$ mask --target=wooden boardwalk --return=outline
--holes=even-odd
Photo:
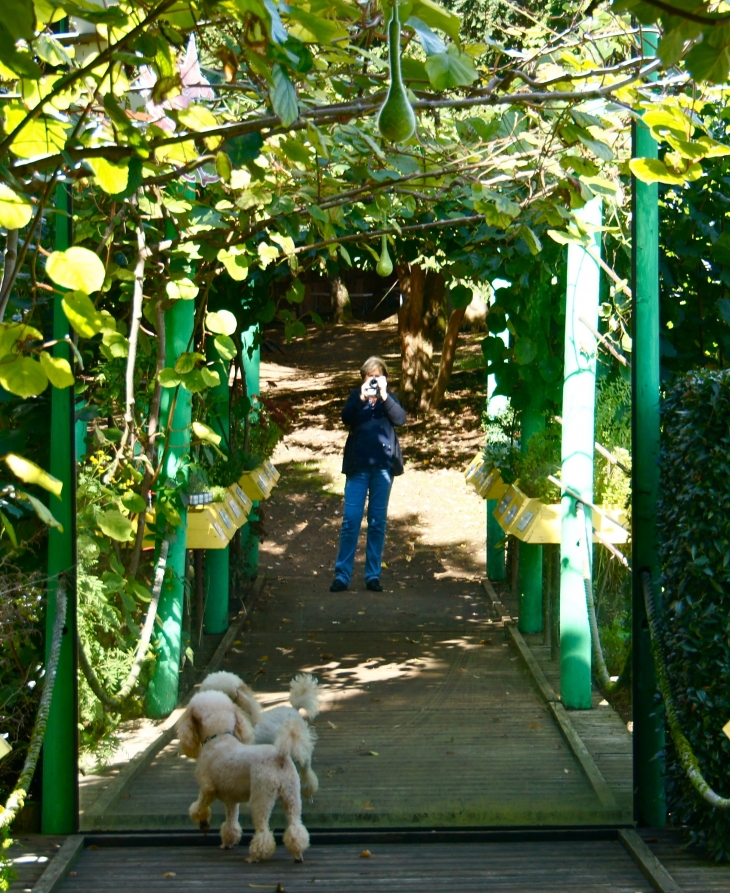
[[[270,862],[252,865],[245,863],[246,850],[239,848],[225,852],[213,847],[101,847],[83,852],[74,868],[75,875],[66,877],[60,888],[61,893],[118,893],[121,886],[142,893],[212,890],[218,893],[238,893],[251,889],[307,893],[318,890],[346,893],[413,890],[428,893],[476,893],[480,891],[515,893],[651,893],[652,888],[618,841],[573,841],[565,842],[417,844],[368,844],[369,858],[362,858],[363,845],[322,846],[308,851],[304,864],[295,865],[281,846]]]
[[[329,594],[324,580],[281,578],[268,582],[245,631],[232,646],[223,667],[244,677],[268,704],[285,703],[288,681],[297,671],[315,672],[322,687],[323,710],[316,723],[319,738],[313,765],[322,785],[313,802],[305,804],[304,817],[309,828],[479,827],[581,825],[612,825],[631,822],[631,739],[622,722],[606,707],[580,717],[587,748],[603,771],[611,805],[601,799],[540,694],[517,647],[491,615],[491,604],[478,583],[448,580],[411,582],[406,589],[378,594],[363,591]],[[85,830],[193,829],[186,811],[196,795],[194,763],[179,755],[176,741],[170,741],[149,760],[105,814],[81,824]],[[219,805],[213,823],[223,818]]]

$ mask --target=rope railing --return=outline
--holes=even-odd
[[[163,584],[169,548],[169,539],[164,539],[161,545],[154,578],[152,596],[130,671],[124,684],[116,694],[110,694],[104,690],[89,661],[80,638],[78,644],[79,665],[92,691],[105,707],[112,709],[117,708],[129,697],[135,688],[150,644]]]
[[[62,575],[58,580],[56,592],[56,609],[50,651],[46,667],[44,685],[24,765],[15,787],[7,800],[4,808],[0,808],[0,830],[4,832],[13,821],[23,806],[34,775],[44,738],[57,672],[67,611],[66,579]]]
[[[641,577],[652,651],[657,678],[664,704],[670,733],[686,775],[698,794],[711,806],[721,809],[730,809],[730,797],[724,797],[716,793],[705,779],[691,745],[681,729],[677,711],[666,668],[666,655],[662,633],[661,624],[655,604],[652,578],[648,571],[643,571]]]

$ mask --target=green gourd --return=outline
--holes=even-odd
[[[384,277],[390,276],[393,271],[393,264],[388,252],[386,235],[383,233],[382,238],[381,255],[376,267],[376,270],[379,276]]]
[[[408,99],[401,75],[400,42],[400,24],[398,10],[398,0],[394,0],[392,13],[388,28],[389,40],[389,58],[391,81],[387,96],[378,116],[378,127],[382,136],[392,142],[405,142],[413,135],[416,125],[415,113]]]

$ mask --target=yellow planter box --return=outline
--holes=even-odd
[[[520,491],[517,485],[513,484],[507,488],[493,513],[503,530],[507,532],[528,500],[528,497]]]
[[[229,513],[237,529],[243,526],[246,522],[252,506],[252,502],[243,491],[237,483],[228,488],[224,503],[228,507]]]
[[[557,544],[561,543],[562,511],[561,504],[545,504],[536,499],[531,499],[522,494],[518,487],[511,487],[503,499],[501,505],[510,497],[510,502],[502,513],[498,514],[499,509],[493,513],[505,532],[524,542],[532,544]],[[592,512],[592,525],[601,535],[603,539],[613,544],[627,543],[629,537],[628,532],[612,521],[604,517],[597,512]],[[609,506],[600,506],[624,524],[628,523],[626,510]],[[599,544],[599,540],[594,534],[593,542]]]
[[[224,508],[228,517],[230,518],[236,530],[240,529],[246,522],[248,515],[248,509],[239,500],[233,489],[229,487],[222,503],[216,503],[218,508]]]
[[[189,508],[187,515],[187,526],[186,549],[221,549],[226,547],[235,533],[236,528],[228,513],[222,504],[213,503],[204,506]]]
[[[272,480],[274,486],[277,484],[281,476],[280,472],[276,468],[270,460],[266,460],[263,464],[265,471],[270,480]]]
[[[241,488],[250,499],[254,501],[262,501],[269,497],[273,486],[271,482],[267,477],[261,467],[242,475],[238,482]]]
[[[509,486],[503,482],[499,469],[486,465],[481,455],[477,455],[472,461],[465,472],[465,478],[467,485],[471,486],[483,499],[501,499]]]

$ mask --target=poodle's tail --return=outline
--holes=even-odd
[[[292,706],[296,709],[303,708],[306,712],[310,722],[314,721],[320,710],[320,704],[317,678],[310,674],[298,674],[291,682],[289,699]]]
[[[298,765],[306,765],[310,763],[316,739],[316,732],[301,718],[292,718],[284,722],[278,729],[274,744],[280,756],[290,756]]]

